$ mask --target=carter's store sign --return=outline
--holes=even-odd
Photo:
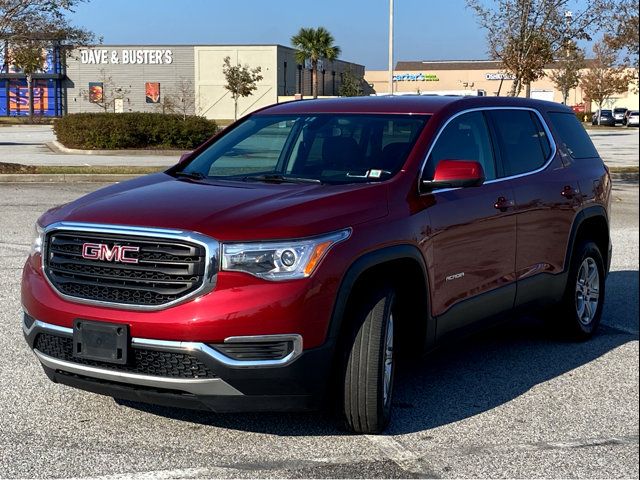
[[[393,81],[400,82],[406,81],[415,82],[431,82],[440,81],[436,74],[414,73],[410,74],[398,74],[393,76]]]

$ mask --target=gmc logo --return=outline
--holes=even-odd
[[[115,245],[110,248],[107,244],[84,243],[82,247],[82,258],[90,260],[95,260],[136,264],[138,263],[138,259],[134,258],[130,258],[126,256],[128,252],[139,252],[139,247],[129,246],[123,246]]]

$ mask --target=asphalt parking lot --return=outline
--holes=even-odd
[[[612,221],[613,260],[602,327],[594,339],[585,343],[562,343],[547,332],[540,317],[521,318],[440,350],[398,373],[393,424],[385,436],[346,436],[326,414],[265,414],[221,415],[132,404],[118,404],[113,399],[53,384],[46,377],[22,338],[19,292],[20,271],[29,247],[32,225],[42,211],[100,187],[96,184],[0,185],[0,365],[0,477],[190,478],[203,477],[594,477],[638,478],[638,183],[615,184]]]

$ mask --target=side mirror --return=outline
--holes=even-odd
[[[436,167],[433,180],[422,180],[421,184],[425,192],[430,192],[437,189],[450,188],[476,187],[482,185],[485,180],[484,172],[481,164],[477,161],[449,160],[441,160]]]
[[[191,156],[193,152],[186,152],[181,155],[179,159],[178,164],[180,164],[187,160]]]

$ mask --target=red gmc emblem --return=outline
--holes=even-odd
[[[126,256],[128,252],[138,252],[140,247],[128,246],[123,246],[115,245],[110,248],[107,244],[84,243],[82,247],[82,258],[90,260],[98,260],[112,262],[117,262],[135,264],[139,263],[137,258],[130,258]]]

